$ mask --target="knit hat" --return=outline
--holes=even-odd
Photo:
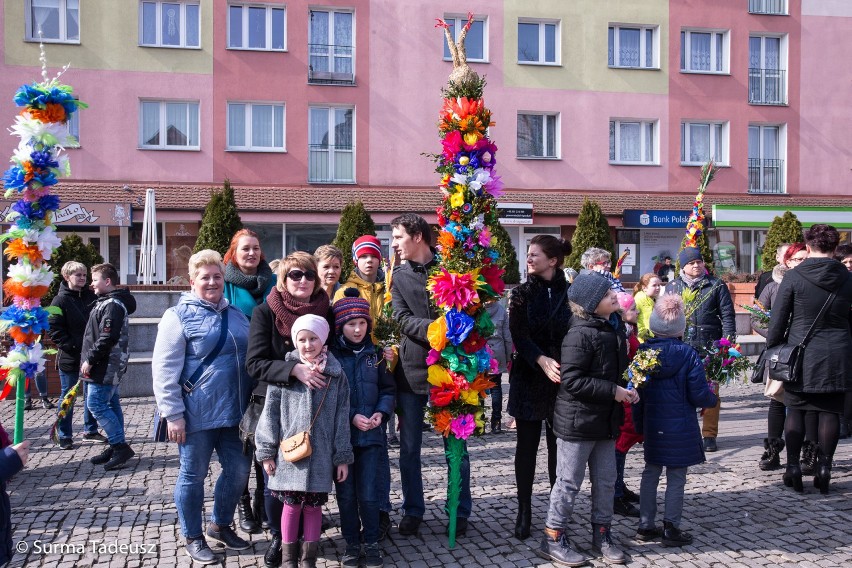
[[[670,337],[682,337],[685,331],[686,325],[684,302],[680,296],[675,294],[665,294],[658,299],[650,316],[649,328],[655,337],[663,338]]]
[[[355,240],[352,247],[353,259],[357,260],[359,258],[364,255],[369,254],[381,259],[383,258],[380,240],[374,236],[369,235],[365,235]]]
[[[626,311],[635,305],[635,301],[634,297],[630,294],[626,292],[620,292],[616,294],[620,306],[622,310]]]
[[[567,296],[569,300],[579,305],[589,314],[594,313],[598,305],[610,289],[611,285],[609,280],[600,274],[593,272],[582,273],[576,277],[569,288]]]
[[[681,268],[685,266],[690,262],[697,260],[703,260],[701,253],[699,248],[695,247],[687,247],[679,252],[678,258]]]
[[[335,320],[335,331],[337,335],[342,335],[342,328],[348,321],[359,318],[363,318],[367,320],[368,326],[368,333],[374,324],[370,314],[370,306],[368,301],[360,297],[358,290],[355,288],[346,288],[344,291],[344,296],[335,302],[332,308]]]
[[[299,331],[307,330],[313,332],[321,341],[324,345],[328,337],[329,333],[329,326],[326,319],[314,314],[306,314],[297,318],[291,327],[291,336],[294,343],[296,343]]]

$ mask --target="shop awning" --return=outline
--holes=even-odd
[[[776,216],[781,216],[788,210],[792,212],[805,227],[820,223],[832,225],[837,228],[852,229],[852,207],[792,206],[788,208],[780,208],[776,206],[752,205],[734,205],[714,204],[712,208],[712,216],[713,226],[717,228],[732,227],[757,228],[765,228],[770,226]]]

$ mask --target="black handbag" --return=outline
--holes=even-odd
[[[761,356],[764,360],[769,372],[769,378],[786,383],[799,382],[802,378],[802,365],[805,349],[810,340],[816,324],[822,317],[824,313],[837,294],[831,293],[822,307],[819,313],[812,323],[806,335],[799,344],[793,345],[786,343],[767,348]]]
[[[202,361],[191,376],[181,385],[183,397],[188,395],[193,389],[201,376],[205,370],[220,353],[228,333],[228,309],[226,308],[222,313],[222,320],[220,336],[215,347]],[[168,442],[168,435],[167,422],[166,418],[161,416],[158,407],[155,406],[153,431],[151,437],[153,442]]]
[[[265,397],[256,395],[250,397],[249,403],[245,411],[239,424],[239,437],[243,444],[243,453],[246,455],[252,454],[255,446],[255,431],[265,404]]]

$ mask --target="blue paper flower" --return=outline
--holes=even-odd
[[[60,204],[60,196],[49,194],[42,197],[38,200],[39,206],[42,212],[50,211],[54,211],[58,209]]]
[[[473,318],[465,313],[452,309],[447,312],[445,316],[447,327],[447,337],[453,345],[459,346],[468,336],[473,329],[475,322]]]
[[[50,152],[40,151],[36,150],[31,153],[30,158],[34,168],[46,169],[53,168],[58,168],[59,164],[57,160],[54,159]]]
[[[491,366],[491,356],[488,352],[487,349],[483,348],[475,353],[477,364],[477,369],[480,373],[489,371]]]
[[[38,367],[37,363],[29,362],[25,362],[20,364],[20,370],[28,377],[33,377],[37,374]]]
[[[22,168],[18,166],[12,166],[4,173],[3,182],[6,189],[14,189],[19,191],[26,187],[26,183],[24,179],[25,174]]]
[[[48,312],[41,307],[37,307],[31,310],[25,310],[13,305],[4,310],[1,318],[10,321],[14,326],[18,326],[25,332],[32,332],[38,334],[42,333],[48,329]]]

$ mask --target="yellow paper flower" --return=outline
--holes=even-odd
[[[463,138],[465,143],[470,146],[474,145],[478,142],[481,137],[481,134],[477,132],[469,132],[464,134]]]
[[[448,331],[446,321],[443,315],[430,324],[427,331],[427,337],[431,347],[437,351],[442,351],[446,345],[448,340],[446,336]]]
[[[432,385],[439,387],[445,384],[452,384],[453,381],[447,370],[443,367],[439,365],[432,365],[428,367],[427,381]]]
[[[464,204],[465,200],[464,194],[463,190],[460,190],[450,196],[450,205],[455,208],[460,207]]]
[[[479,404],[479,393],[475,390],[470,389],[466,389],[460,392],[460,399],[463,403],[475,406]]]

